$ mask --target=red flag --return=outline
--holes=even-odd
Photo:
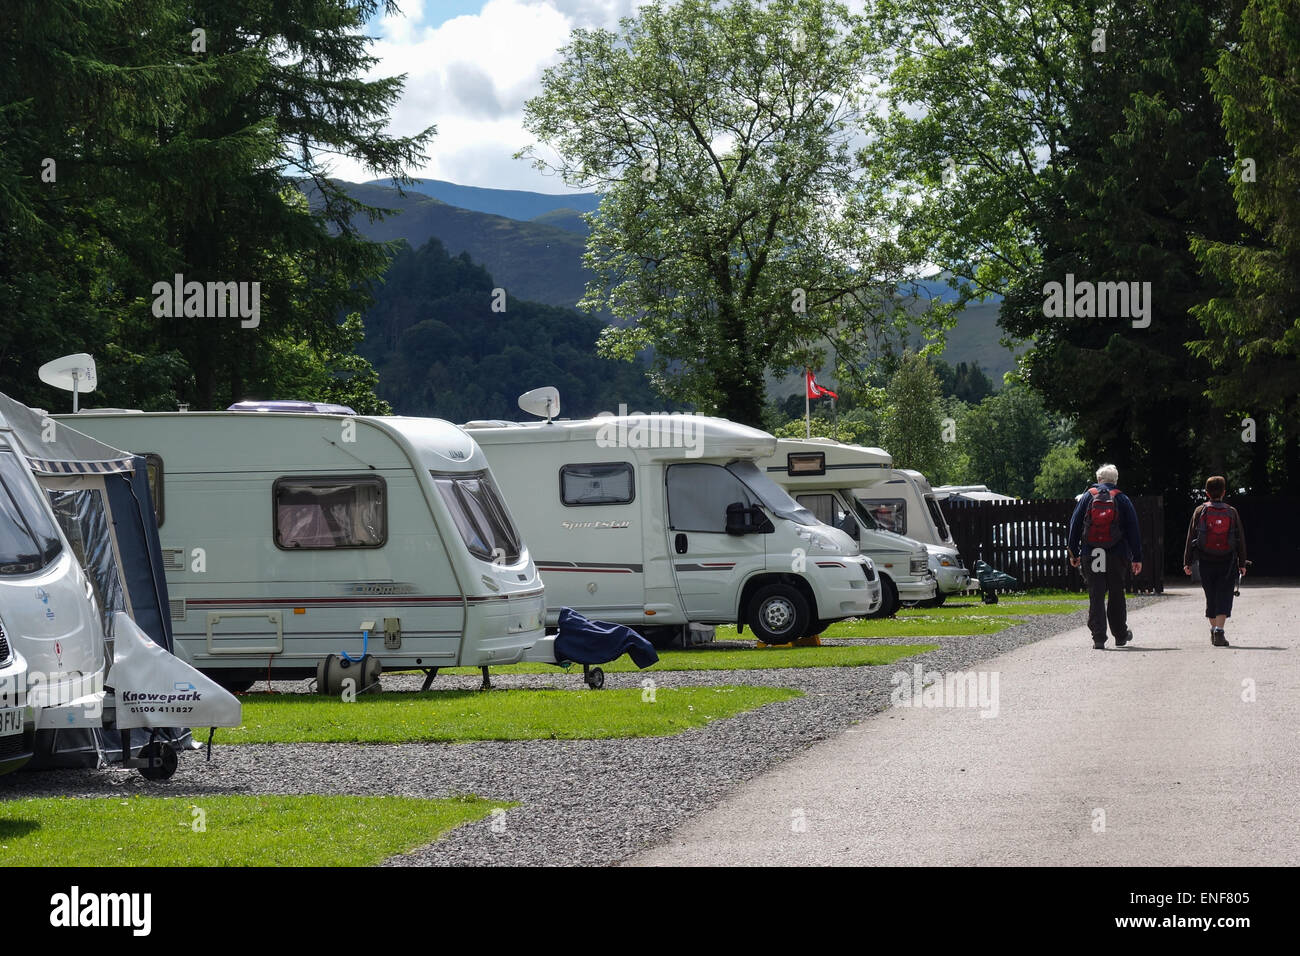
[[[806,373],[807,397],[812,399],[828,397],[838,399],[838,394],[816,383],[815,378],[810,369]]]

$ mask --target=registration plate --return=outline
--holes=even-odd
[[[23,710],[19,708],[0,710],[0,736],[9,736],[22,733],[24,728]]]

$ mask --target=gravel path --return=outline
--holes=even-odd
[[[928,670],[965,670],[980,661],[1085,623],[1083,611],[1032,617],[995,635],[891,639],[881,643],[938,643],[936,650],[886,666],[654,673],[656,687],[744,684],[794,687],[806,696],[778,703],[670,737],[585,741],[539,741],[385,745],[319,744],[253,745],[217,748],[210,764],[197,753],[186,753],[175,778],[164,784],[149,784],[132,770],[23,772],[0,778],[0,797],[144,793],[195,797],[200,807],[203,794],[309,793],[441,797],[468,793],[521,804],[501,817],[465,826],[449,838],[388,861],[388,865],[565,865],[614,863],[658,841],[689,818],[717,804],[731,789],[889,705],[892,674],[920,662]],[[583,687],[579,668],[567,673],[493,676],[495,687]],[[477,688],[478,677],[439,676],[435,688]],[[646,674],[607,674],[606,687],[637,687]],[[385,675],[386,689],[418,689],[419,676]],[[1130,609],[1160,601],[1160,597],[1129,598]],[[286,690],[304,685],[294,682],[276,686]]]

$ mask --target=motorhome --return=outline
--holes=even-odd
[[[730,623],[749,628],[765,643],[782,643],[819,633],[829,622],[867,615],[879,608],[881,587],[873,566],[846,533],[823,524],[762,472],[756,462],[773,454],[777,439],[762,431],[720,419],[695,415],[635,414],[557,421],[558,397],[551,388],[523,395],[520,406],[547,419],[533,422],[475,421],[464,427],[486,453],[533,549],[547,589],[547,621],[553,625],[561,607],[569,606],[591,617],[631,626],[660,646],[689,639],[692,627]],[[529,402],[529,397],[548,391],[554,399],[544,411]]]
[[[926,478],[918,471],[906,469],[880,470],[872,482],[853,488],[853,494],[881,528],[901,534],[925,544],[930,555],[930,565],[936,576],[939,591],[933,603],[941,604],[948,594],[965,592],[970,582],[970,574],[958,553],[942,510]]]
[[[231,726],[240,723],[240,704],[173,654],[156,524],[147,503],[146,462],[53,421],[46,415],[0,394],[0,773],[31,762],[44,766],[94,766],[116,757],[153,780],[169,777],[176,767],[175,740],[189,738],[185,726]],[[150,732],[138,756],[132,756],[131,731],[142,727]]]
[[[936,577],[931,569],[925,544],[880,528],[866,508],[859,503],[851,489],[892,469],[892,457],[882,449],[843,444],[823,437],[802,440],[779,439],[774,455],[759,462],[759,467],[821,521],[844,530],[873,561],[882,583],[882,604],[876,615],[891,616],[903,604],[933,602],[937,593]]]
[[[959,506],[966,503],[984,501],[1016,501],[1015,497],[993,492],[985,485],[953,485],[937,486],[932,489],[936,499],[940,503]]]
[[[367,656],[376,669],[423,669],[431,680],[438,668],[462,665],[482,668],[519,662],[545,645],[543,584],[479,445],[457,426],[435,419],[265,410],[149,413],[87,410],[65,420],[106,442],[137,452],[149,459],[178,653],[231,688],[245,688],[259,677],[323,677],[332,661],[344,667]],[[363,666],[363,684],[374,683]]]

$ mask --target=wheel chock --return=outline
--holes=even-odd
[[[813,636],[798,639],[793,642],[789,642],[782,644],[769,644],[765,643],[760,640],[756,640],[756,649],[787,649],[796,647],[821,646],[820,635],[811,635]]]

